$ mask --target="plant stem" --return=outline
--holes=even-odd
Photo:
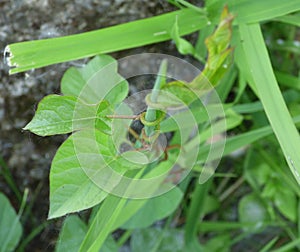
[[[223,201],[231,194],[236,190],[238,189],[240,185],[244,182],[244,178],[242,177],[240,177],[237,181],[228,188],[225,192],[220,195],[219,200],[222,202]]]
[[[118,119],[135,119],[139,118],[139,115],[106,115],[107,118]]]
[[[128,240],[131,235],[133,231],[134,230],[127,230],[119,239],[117,242],[117,244],[119,248],[123,246],[126,241]]]
[[[201,245],[198,243],[197,236],[197,231],[198,221],[202,219],[205,203],[212,180],[213,179],[209,179],[206,183],[202,184],[197,184],[192,196],[191,201],[191,203],[188,212],[187,219],[185,227],[185,244],[186,248],[194,248],[195,246],[199,247]]]
[[[156,81],[155,82],[151,95],[151,102],[156,103],[158,98],[159,92],[161,88],[165,83],[166,82],[165,78],[167,70],[167,60],[163,60],[161,63]],[[147,109],[145,116],[146,121],[153,122],[157,119],[156,116],[156,109],[152,108],[149,106]],[[151,135],[154,131],[155,127],[153,126],[147,126],[146,124],[145,128],[145,132],[147,136],[151,136]]]

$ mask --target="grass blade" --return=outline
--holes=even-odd
[[[288,24],[293,25],[300,27],[300,15],[298,14],[294,15],[289,15],[278,17],[274,19],[276,21]]]
[[[240,25],[240,35],[245,55],[245,61],[247,61],[251,71],[250,71],[258,92],[259,96],[271,125],[276,136],[290,168],[298,183],[300,183],[300,158],[299,154],[300,146],[300,139],[299,134],[293,122],[285,103],[277,83],[272,67],[265,44],[260,28],[259,24],[254,24],[250,25]]]
[[[170,34],[176,18],[178,21],[179,35],[182,36],[193,32],[207,25],[208,21],[205,15],[190,9],[184,9],[153,17],[110,27],[80,34],[48,39],[31,41],[11,44],[7,46],[6,51],[10,55],[7,59],[9,65],[13,67],[10,71],[11,74],[25,71],[33,68],[37,68],[49,65],[78,59],[125,49],[132,48],[168,40],[171,38]]]
[[[292,249],[299,245],[300,243],[300,238],[298,238],[286,244],[278,249],[272,251],[274,252],[278,252],[293,251],[290,249]]]
[[[227,4],[230,11],[235,15],[236,15],[235,22],[239,24],[246,23],[251,23],[264,21],[281,16],[300,10],[300,0],[291,0],[287,1],[277,0],[251,0],[253,1],[245,0],[231,0],[227,1],[223,0],[216,0],[211,2],[207,7],[208,13],[213,15],[213,22],[217,21],[215,13],[220,13],[224,5]]]
[[[276,237],[274,238],[263,247],[260,251],[261,252],[265,252],[270,251],[270,250],[277,241],[278,241],[279,237]]]
[[[226,143],[225,148],[223,153],[223,157],[239,149],[263,138],[272,134],[273,132],[271,126],[266,126],[261,128],[244,133],[233,137],[226,138]],[[219,146],[223,144],[219,142],[216,142],[211,145],[206,145],[204,146],[200,149],[198,157],[199,163],[203,162],[204,159],[205,161],[209,152],[210,148],[214,149],[223,148]],[[294,123],[299,125],[300,121],[300,116],[298,116],[294,118]],[[218,157],[212,155],[208,161],[212,161]]]

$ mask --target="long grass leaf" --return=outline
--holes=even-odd
[[[272,67],[266,47],[263,36],[261,32],[259,24],[254,24],[250,25],[240,25],[240,34],[243,47],[245,54],[245,59],[248,63],[252,77],[255,83],[259,96],[271,125],[276,136],[290,168],[298,183],[300,183],[300,157],[299,153],[300,147],[300,139],[299,134],[292,120],[277,83]]]
[[[287,15],[275,18],[274,20],[280,22],[288,24],[293,25],[300,27],[300,15],[298,14],[294,15]]]
[[[226,143],[223,155],[224,156],[228,155],[238,149],[246,146],[252,143],[272,134],[273,132],[271,126],[266,126],[261,128],[254,130],[235,136],[227,138],[226,139]],[[222,143],[218,142],[216,142],[211,145],[206,145],[202,147],[200,149],[198,157],[199,163],[203,162],[203,160],[206,160],[208,154],[210,150],[210,149],[217,150],[218,150],[218,148],[223,148]],[[298,116],[294,118],[294,123],[299,125],[300,121],[300,116]],[[209,160],[206,161],[212,161],[218,158],[218,156],[211,155]]]
[[[177,17],[178,23],[179,35],[182,36],[193,32],[207,25],[208,21],[205,15],[190,9],[184,9],[153,17],[135,21],[85,33],[55,38],[10,44],[6,49],[7,54],[11,54],[7,59],[9,64],[13,67],[9,73],[16,73],[53,64],[59,63],[111,52],[136,47],[168,40],[171,38],[170,33]]]
[[[228,5],[229,11],[236,15],[235,21],[237,24],[248,23],[252,23],[264,21],[291,13],[300,10],[300,0],[291,0],[287,1],[277,0],[231,0],[214,0],[209,3],[207,7],[208,12],[210,17],[214,23],[217,22],[217,18],[223,7],[226,3]]]

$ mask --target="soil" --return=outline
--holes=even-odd
[[[28,236],[34,229],[46,221],[49,207],[49,189],[48,176],[52,159],[57,149],[66,136],[39,137],[21,129],[32,119],[38,103],[44,96],[54,93],[60,93],[60,80],[65,70],[71,66],[79,66],[86,63],[88,59],[65,63],[9,76],[7,66],[2,58],[0,62],[0,154],[7,166],[19,191],[23,194],[25,189],[29,190],[25,211],[21,220],[24,228],[22,240]],[[0,48],[2,56],[6,45],[15,42],[61,36],[84,32],[168,12],[175,9],[166,1],[153,1],[139,0],[129,1],[123,0],[103,1],[89,0],[84,1],[74,0],[1,0],[0,5]],[[53,251],[63,219],[61,218],[46,222],[46,227],[26,245],[25,251]],[[173,42],[169,41],[160,44],[119,52],[111,55],[116,58],[143,52],[153,52],[170,54],[175,56],[179,56]],[[2,175],[0,177],[0,191],[6,195],[16,210],[20,209],[20,201]],[[190,57],[185,58],[191,62]],[[4,167],[0,167],[2,172]]]

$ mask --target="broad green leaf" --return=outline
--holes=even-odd
[[[60,146],[52,162],[50,173],[50,209],[49,218],[59,217],[67,213],[74,212],[89,208],[101,202],[108,195],[100,188],[105,188],[106,191],[112,191],[121,193],[123,189],[121,184],[118,188],[119,183],[125,172],[134,169],[142,169],[145,165],[135,162],[136,158],[132,152],[130,160],[127,156],[123,157],[117,150],[112,141],[111,136],[97,130],[81,130],[72,135]],[[140,157],[137,151],[136,156]]]
[[[260,229],[263,225],[264,222],[269,220],[270,219],[265,205],[264,203],[256,194],[252,193],[244,196],[243,197],[240,201],[238,207],[238,213],[240,222],[249,223],[253,223],[257,224],[253,227],[249,229],[249,227],[245,227],[244,229],[250,231],[254,231]]]
[[[72,95],[81,99],[88,103],[94,104],[104,99],[108,101],[111,104],[117,104],[124,100],[128,94],[128,84],[126,80],[120,76],[117,72],[117,61],[110,56],[106,55],[99,55],[89,61],[89,63],[83,67],[79,68],[72,67],[67,70],[64,75],[61,82],[61,89],[63,94],[68,95]]]
[[[77,251],[79,250],[80,246],[80,245],[86,234],[88,229],[87,225],[77,216],[75,215],[71,215],[66,218],[60,232],[57,244],[55,250],[56,252]],[[112,236],[109,236],[104,243],[103,248],[99,251],[102,252],[116,252],[118,251],[118,247]]]
[[[296,222],[297,218],[297,198],[294,192],[290,190],[286,187],[278,187],[278,189],[274,195],[274,202],[276,206],[284,216],[293,222]]]
[[[87,227],[85,223],[77,216],[75,215],[71,215],[66,218],[60,232],[57,244],[55,250],[56,252],[77,251],[79,251],[78,250],[83,239],[87,231]]]
[[[28,130],[40,136],[46,136],[58,134],[66,134],[81,129],[90,128],[92,129],[101,125],[99,129],[109,133],[108,120],[104,117],[109,111],[107,102],[102,102],[96,105],[87,105],[73,96],[49,95],[42,99],[32,120],[25,126],[24,130]]]
[[[251,180],[254,180],[256,183],[258,187],[260,187],[264,185],[268,180],[268,179],[272,173],[270,169],[271,169],[266,163],[262,163],[258,164],[257,163],[253,163],[253,165],[250,165],[249,169],[246,170],[246,176],[251,176]],[[255,161],[255,159],[254,159],[250,161]]]
[[[131,237],[131,252],[149,251],[172,252],[180,252],[184,251],[183,248],[184,241],[183,236],[183,232],[179,230],[175,229],[166,229],[146,228],[148,229],[136,230]]]
[[[142,165],[150,163],[149,162],[149,160],[146,155],[141,152],[135,151],[127,151],[122,154],[122,159],[129,160],[132,162],[141,164],[141,168],[142,166]]]
[[[0,193],[0,251],[3,252],[14,251],[14,250],[19,242],[22,235],[22,227],[19,218],[16,213],[14,209],[7,198],[4,194]]]
[[[299,184],[300,182],[300,158],[298,150],[300,149],[300,136],[292,120],[277,83],[266,47],[260,28],[259,24],[254,24],[250,25],[240,25],[240,38],[241,38],[246,60],[251,70],[251,74],[258,92],[259,96],[271,125],[280,145],[289,167]]]
[[[153,17],[135,21],[110,27],[80,34],[62,37],[11,44],[6,48],[6,52],[10,52],[10,56],[8,59],[9,65],[15,68],[11,68],[10,73],[16,73],[53,64],[64,62],[97,55],[141,46],[168,40],[171,38],[171,31],[175,18],[178,17],[178,27],[180,36],[192,33],[207,25],[208,20],[204,14],[191,9],[184,9],[172,12]]]
[[[50,203],[49,218],[54,218],[62,216],[66,214],[83,210],[94,206],[104,200],[107,195],[108,194],[91,181],[81,166],[80,162],[78,160],[77,155],[73,141],[73,137],[71,136],[60,146],[52,162],[50,173]]]
[[[64,214],[88,208],[100,202],[107,195],[98,188],[108,187],[111,189],[122,190],[122,188],[115,187],[125,172],[134,169],[141,169],[147,164],[140,163],[142,153],[131,151],[120,154],[112,141],[111,136],[105,134],[97,130],[82,130],[69,137],[58,150],[52,163],[50,174],[50,218],[56,217]]]
[[[151,225],[156,221],[162,219],[170,214],[175,211],[179,204],[181,200],[183,195],[179,188],[175,187],[170,191],[165,193],[165,194],[149,199],[138,212],[127,221],[122,227],[126,229],[143,228],[147,227]]]

